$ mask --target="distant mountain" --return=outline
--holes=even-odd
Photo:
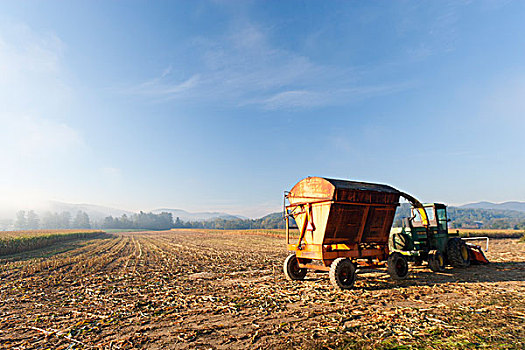
[[[46,210],[53,212],[62,212],[66,211],[72,213],[74,216],[77,211],[83,211],[87,213],[92,220],[101,220],[108,216],[119,217],[125,214],[129,216],[135,213],[133,212],[120,209],[102,206],[98,205],[86,204],[76,204],[54,201],[49,201],[48,205]]]
[[[511,201],[506,202],[502,203],[495,203],[484,201],[480,201],[482,202],[471,203],[460,206],[458,208],[480,209],[495,210],[512,210],[516,211],[525,212],[525,202]]]
[[[167,212],[172,214],[174,221],[178,216],[181,221],[193,221],[191,222],[200,221],[205,221],[217,219],[231,220],[248,219],[242,216],[236,215],[232,215],[227,213],[221,212],[198,212],[194,213],[190,212],[180,209],[172,209],[162,208],[153,210],[151,213],[158,214],[162,212]]]

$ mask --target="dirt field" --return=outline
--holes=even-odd
[[[38,251],[5,258],[0,261],[0,348],[35,349],[68,349],[85,348],[122,349],[127,348],[170,349],[295,348],[373,348],[396,349],[423,348],[525,348],[525,244],[515,239],[492,240],[488,257],[492,264],[461,269],[450,269],[437,275],[424,267],[412,267],[412,275],[407,281],[393,282],[382,269],[359,274],[354,290],[342,292],[333,289],[326,274],[309,273],[305,282],[289,282],[284,279],[281,264],[287,254],[282,238],[211,232],[171,231],[144,233],[121,233],[108,238],[71,242]]]

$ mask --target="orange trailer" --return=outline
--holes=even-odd
[[[289,192],[285,192],[284,207],[284,215],[286,222],[286,238],[288,250],[293,253],[284,261],[284,273],[289,280],[303,280],[308,269],[328,271],[333,285],[341,289],[348,289],[353,286],[356,275],[356,268],[377,267],[388,261],[388,271],[392,277],[398,279],[408,276],[408,262],[402,254],[396,253],[389,255],[388,244],[390,231],[399,199],[403,193],[388,185],[314,177],[308,177],[298,182]],[[294,220],[299,230],[299,238],[291,243],[290,225]]]

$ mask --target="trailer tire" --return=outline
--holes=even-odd
[[[470,255],[466,243],[462,239],[458,238],[451,238],[447,243],[447,255],[448,261],[452,266],[457,267],[468,267],[470,264]]]
[[[428,254],[428,263],[431,270],[435,272],[441,272],[445,271],[445,260],[443,256],[440,251],[436,250],[431,250]]]
[[[397,252],[393,252],[388,258],[387,265],[387,270],[391,278],[395,280],[401,280],[407,278],[409,271],[408,263],[406,258],[401,254]]]
[[[283,267],[284,273],[287,279],[290,280],[303,280],[305,277],[307,273],[307,269],[305,268],[300,268],[299,265],[297,258],[295,254],[291,254],[285,259]]]
[[[334,287],[343,290],[351,289],[353,287],[356,277],[356,270],[355,266],[349,258],[336,258],[332,263],[330,267],[329,275],[330,281]]]

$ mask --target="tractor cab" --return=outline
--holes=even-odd
[[[405,219],[404,226],[413,227],[426,227],[430,228],[434,231],[439,234],[448,234],[448,225],[447,210],[445,205],[440,203],[435,203],[431,204],[423,204],[423,207],[411,207],[411,216]]]
[[[415,261],[421,261],[428,260],[428,252],[435,250],[442,252],[444,257],[447,248],[447,244],[451,236],[457,236],[457,234],[450,235],[448,231],[448,224],[447,209],[445,205],[440,203],[433,203],[427,204],[417,203],[413,203],[409,217],[403,220],[403,227],[393,229],[391,233],[390,242],[390,249],[394,251],[410,252]]]
[[[457,234],[449,234],[448,229],[447,209],[445,205],[440,203],[434,203],[430,204],[423,204],[411,207],[411,215],[403,220],[403,227],[394,229],[391,236],[391,250],[414,251],[428,251],[432,249],[437,249],[441,251],[445,251],[447,242],[450,236],[457,236]]]

